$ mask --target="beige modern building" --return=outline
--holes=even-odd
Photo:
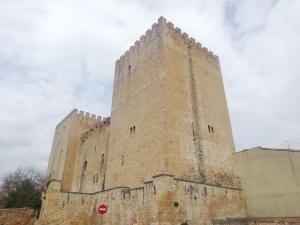
[[[248,149],[234,154],[235,164],[235,169],[236,173],[241,179],[243,193],[246,200],[247,213],[249,217],[299,217],[300,213],[300,151],[284,149],[271,149],[259,147],[256,148]]]
[[[243,194],[239,181],[234,172],[233,154],[235,151],[219,61],[218,57],[165,19],[161,17],[127,52],[116,61],[111,117],[103,118],[74,110],[56,127],[47,173],[48,179],[47,190],[43,198],[43,206],[38,224],[78,224],[125,225],[129,224],[170,225],[247,224],[264,222],[255,217],[263,216],[271,225],[281,222],[272,218],[270,213],[260,214],[255,211],[255,202],[248,202],[249,196],[256,196],[258,202],[260,197],[253,193],[256,188],[250,188]],[[247,170],[242,167],[241,162],[236,156],[238,173],[242,180],[243,185],[249,178]],[[101,204],[108,205],[108,212],[104,215],[99,215],[96,208]],[[288,217],[283,210],[282,217]],[[292,222],[283,218],[286,223]],[[278,209],[270,209],[272,213]]]

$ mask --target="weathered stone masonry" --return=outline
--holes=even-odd
[[[246,224],[259,222],[248,218],[239,180],[234,174],[232,154],[235,151],[219,61],[218,57],[172,24],[161,17],[127,52],[116,61],[114,81],[111,117],[103,118],[74,110],[56,127],[47,173],[49,181],[47,190],[43,197],[43,205],[37,225],[56,224],[76,224],[127,225],[131,224],[158,225],[173,225]],[[96,209],[101,202],[109,206],[108,214],[100,217]]]

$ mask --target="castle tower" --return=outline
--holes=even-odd
[[[99,122],[95,115],[91,115],[88,113],[84,114],[83,110],[79,112],[76,108],[64,118],[56,127],[50,156],[48,164],[47,173],[47,179],[50,180],[62,181],[62,189],[65,191],[71,191],[73,183],[74,173],[76,165],[80,143],[80,136],[92,127]]]
[[[156,23],[116,63],[113,93],[111,118],[99,120],[74,110],[57,126],[48,169],[48,177],[54,181],[49,183],[47,191],[43,199],[43,206],[38,224],[163,224],[167,225],[174,224],[247,224],[243,197],[232,170],[232,156],[234,146],[219,62],[216,56],[163,18]],[[108,205],[109,212],[100,218],[96,208],[101,204]]]
[[[178,28],[174,28],[173,24],[167,23],[164,18],[160,18],[158,24],[154,24],[151,29],[146,32],[116,63],[113,93],[109,148],[105,188],[110,188],[118,186],[124,186],[135,187],[159,174],[170,174],[179,178],[227,185],[235,185],[231,158],[234,151],[234,145],[218,57],[184,33]]]

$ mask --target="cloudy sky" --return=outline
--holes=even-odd
[[[300,59],[300,0],[246,0],[242,1],[198,0],[183,1],[175,0],[109,0],[46,0],[42,1],[30,0],[0,0],[0,176],[20,166],[33,166],[41,170],[45,170],[50,151],[55,125],[70,111],[75,108],[105,116],[110,114],[114,66],[115,60],[121,55],[161,16],[165,17],[211,50],[220,57],[231,120],[237,150],[255,146],[278,147],[287,147],[288,140],[291,148],[300,148]]]

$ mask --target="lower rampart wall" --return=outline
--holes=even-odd
[[[39,225],[52,225],[56,224],[65,225],[69,224],[76,225],[82,224],[87,225],[97,224],[102,225],[127,225],[132,224],[155,225],[192,225],[213,224],[215,220],[223,221],[229,218],[245,218],[245,213],[244,202],[241,194],[241,190],[237,188],[223,187],[177,179],[170,175],[161,175],[153,177],[153,180],[146,182],[140,187],[132,189],[125,187],[119,187],[112,189],[94,193],[81,193],[61,192],[61,183],[56,181],[50,183],[48,190],[44,198],[43,206],[40,217],[36,224]],[[108,213],[103,216],[97,213],[97,207],[103,203],[109,206]]]
[[[10,208],[8,209],[0,209],[0,225],[33,225],[36,220],[37,211],[29,208]]]

